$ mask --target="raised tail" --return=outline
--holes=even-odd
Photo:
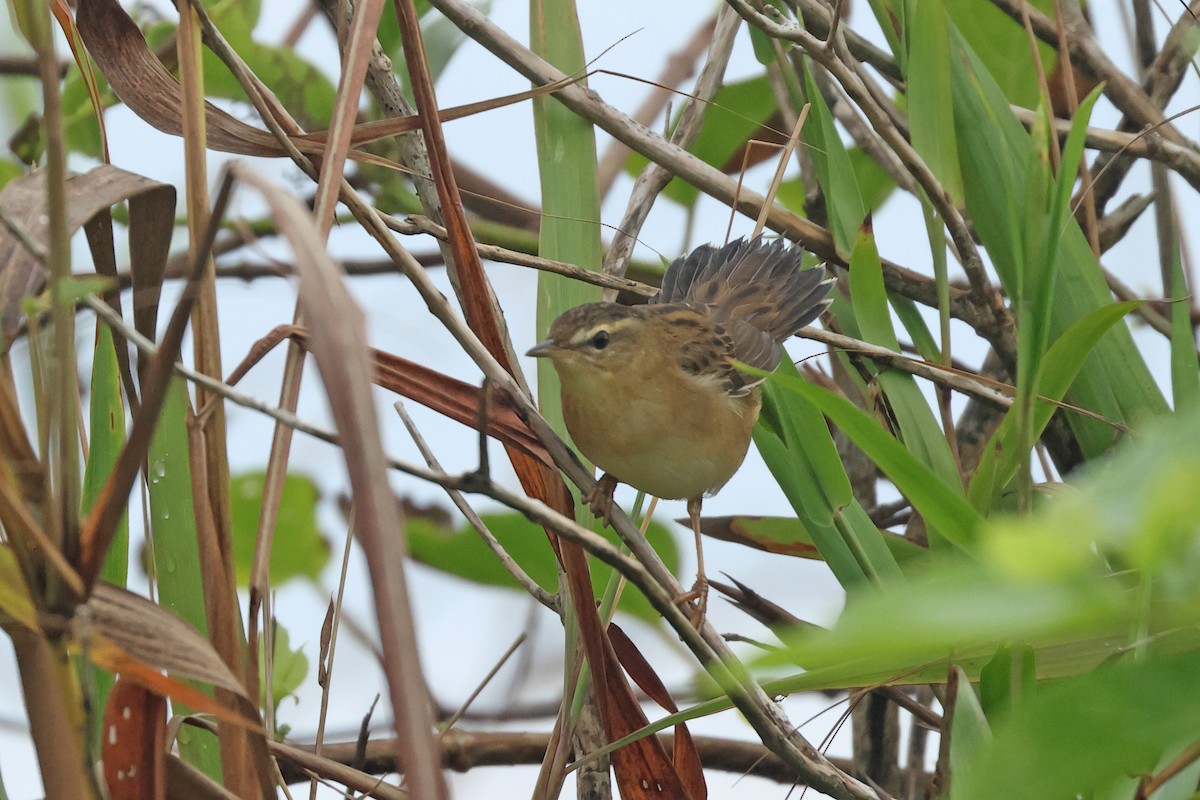
[[[803,249],[789,246],[781,238],[767,243],[761,236],[751,239],[739,239],[719,248],[705,244],[671,263],[664,276],[661,290],[651,303],[684,303],[708,306],[718,316],[747,323],[768,336],[773,344],[780,343],[814,320],[832,301],[828,296],[833,281],[823,266],[805,270],[800,267]]]

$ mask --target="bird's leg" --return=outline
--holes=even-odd
[[[708,591],[709,586],[704,566],[703,549],[700,528],[700,515],[702,503],[702,497],[698,496],[688,500],[687,507],[692,529],[694,534],[697,557],[697,575],[696,580],[691,590],[679,599],[683,602],[695,601],[695,605],[691,607],[690,619],[697,627],[703,623],[706,615]]]
[[[582,498],[589,506],[594,516],[602,518],[606,524],[611,524],[611,518],[614,492],[618,482],[616,478],[606,472],[595,484],[591,490]]]

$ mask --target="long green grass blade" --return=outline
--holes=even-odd
[[[98,325],[90,385],[89,432],[89,453],[85,468],[81,510],[85,515],[99,496],[125,442],[125,412],[121,393],[119,369],[111,330],[105,325]],[[128,571],[129,539],[128,516],[124,515],[119,523],[100,573],[101,579],[119,586],[126,586]],[[104,709],[115,678],[112,673],[85,665],[84,669],[94,669],[92,683],[94,708]],[[93,714],[92,742],[98,746],[103,725],[102,714]]]
[[[913,145],[957,205],[963,204],[963,190],[957,143],[954,133],[954,107],[951,101],[951,62],[948,18],[941,0],[916,0],[914,21],[910,34],[906,76],[910,131]]]
[[[947,539],[962,547],[968,547],[975,541],[982,518],[958,491],[944,483],[935,473],[880,427],[876,420],[844,399],[827,390],[791,376],[775,373],[768,380],[809,401],[836,425],[879,466],[928,523],[938,528]]]
[[[160,602],[202,633],[207,632],[207,625],[189,457],[190,448],[186,423],[189,406],[187,391],[182,379],[176,378],[171,384],[147,455],[148,487],[154,560]],[[178,739],[181,757],[217,781],[221,781],[222,771],[218,739],[210,733],[185,726],[180,731]],[[174,713],[188,713],[175,702]]]
[[[829,220],[838,252],[846,256],[852,251],[860,227],[867,214],[858,187],[854,168],[847,151],[839,136],[831,113],[807,65],[804,71],[805,88],[810,106],[809,117],[803,128],[804,139],[810,147],[809,153],[815,167],[819,183],[826,197]]]
[[[1114,304],[1095,310],[1071,326],[1049,349],[1044,360],[1040,396],[1050,401],[1061,401],[1084,365],[1088,356],[1108,330],[1143,301]],[[1015,418],[1010,412],[1000,424],[986,447],[969,485],[968,496],[974,507],[985,514],[993,507],[997,493],[1012,477],[1022,456],[1018,448]],[[1033,413],[1033,431],[1035,438],[1041,435],[1057,407],[1053,403],[1043,402],[1035,406]]]
[[[540,230],[539,253],[542,257],[563,261],[596,270],[601,262],[600,207],[596,183],[596,142],[592,125],[576,115],[551,96],[539,96],[533,100],[534,119],[543,212]],[[531,49],[567,74],[580,74],[586,65],[576,8],[571,0],[530,0]],[[542,272],[538,277],[537,328],[543,334],[558,315],[575,305],[599,299],[598,288],[560,276]],[[549,363],[540,363],[538,373],[539,404],[541,412],[561,436],[567,436],[562,419],[557,375]]]
[[[962,486],[957,466],[933,410],[910,374],[884,369],[879,372],[878,379],[894,414],[906,447],[938,476],[945,485],[952,488]],[[868,341],[895,351],[901,350],[892,325],[879,255],[869,229],[859,234],[851,259],[850,280],[851,295],[861,334]]]
[[[1025,226],[1024,201],[1033,148],[1029,136],[1012,114],[1003,93],[960,36],[952,30],[955,120],[967,207],[1005,289],[1014,297],[1019,293],[1016,265],[1020,256],[1014,234]],[[1126,326],[1114,326],[1098,344],[1080,372],[1069,400],[1109,418],[1126,424],[1167,411],[1167,406]],[[1053,293],[1049,311],[1049,335],[1052,340],[1091,311],[1111,303],[1111,295],[1083,234],[1073,220],[1066,222],[1057,252],[1058,280],[1072,291]],[[1115,440],[1112,428],[1077,416],[1070,421],[1086,458],[1103,454]]]

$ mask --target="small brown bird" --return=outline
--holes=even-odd
[[[642,307],[606,302],[585,303],[562,314],[551,325],[548,338],[531,349],[527,355],[550,358],[560,378],[562,406],[567,429],[582,454],[606,473],[586,499],[595,515],[609,518],[615,485],[620,481],[661,499],[686,499],[697,548],[698,574],[695,586],[682,600],[697,599],[696,617],[704,616],[707,592],[699,525],[702,498],[719,490],[739,468],[746,454],[761,406],[760,379],[739,371],[737,362],[768,371],[776,368],[783,354],[781,343],[817,317],[829,304],[830,279],[823,268],[801,270],[802,250],[760,238],[740,239],[722,247],[704,245],[668,265],[660,292]]]

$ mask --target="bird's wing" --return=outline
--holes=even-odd
[[[744,361],[735,353],[737,346],[735,338],[725,326],[709,318],[712,336],[683,343],[679,353],[679,364],[683,371],[701,382],[714,384],[733,397],[742,396],[753,386],[760,382],[758,378],[745,374],[737,368],[735,361]],[[778,362],[778,355],[770,365],[764,369],[772,369]],[[761,332],[754,331],[759,338],[765,338]]]

